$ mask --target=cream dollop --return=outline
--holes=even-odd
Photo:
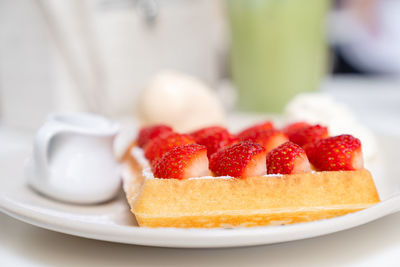
[[[174,71],[162,71],[154,77],[143,91],[139,98],[138,105],[138,113],[140,121],[144,125],[162,123],[170,125],[177,131],[185,132],[207,126],[224,124],[225,114],[222,106],[215,92],[194,77]]]
[[[328,127],[330,135],[350,134],[360,139],[362,143],[363,154],[366,161],[373,159],[377,153],[377,143],[374,134],[366,127],[359,123],[353,112],[345,105],[334,100],[329,94],[323,93],[303,93],[296,96],[287,106],[285,110],[285,115],[288,121],[288,122],[299,121],[299,120],[311,123],[318,123]]]

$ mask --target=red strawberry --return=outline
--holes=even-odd
[[[188,144],[192,144],[195,143],[194,139],[188,135],[184,134],[180,134],[173,132],[169,132],[171,133],[166,133],[162,135],[155,138],[148,143],[145,148],[145,156],[151,163],[159,158],[165,153],[176,147]]]
[[[247,128],[242,131],[237,135],[239,139],[244,140],[248,137],[246,136],[253,134],[253,133],[261,130],[265,130],[274,129],[274,126],[272,122],[270,121],[266,121],[266,122],[258,124],[255,125]]]
[[[266,172],[266,166],[265,162],[266,158],[266,153],[265,148],[258,144],[250,142],[242,142],[227,147],[220,150],[212,155],[210,159],[210,169],[215,175],[220,176],[224,176],[241,177],[243,178],[253,176],[264,175]]]
[[[289,140],[286,135],[281,132],[282,131],[271,129],[267,129],[269,130],[263,130],[255,131],[251,133],[247,134],[248,135],[244,138],[240,140],[243,141],[251,141],[259,144],[263,146],[266,150],[268,152]]]
[[[310,124],[306,122],[301,121],[299,122],[295,122],[288,125],[283,128],[282,131],[290,138],[291,135],[301,129],[307,127],[311,126]]]
[[[137,140],[138,146],[143,148],[149,141],[156,137],[160,135],[168,132],[172,132],[174,130],[170,127],[165,125],[159,124],[161,125],[154,125],[146,127],[141,128],[139,132]]]
[[[266,161],[267,165],[267,174],[292,174],[310,172],[311,168],[309,161],[305,152],[301,147],[294,143],[290,142],[286,142],[268,153]]]
[[[185,179],[193,177],[199,177],[209,175],[207,152],[206,147],[196,144],[189,144],[177,147],[176,147],[171,150],[163,155],[160,159],[155,162],[154,171],[154,176],[158,178],[166,178]]]
[[[291,133],[289,137],[290,141],[302,146],[308,143],[316,141],[321,139],[326,138],[329,136],[327,127],[316,124],[318,125],[314,125],[302,128],[297,131]]]
[[[316,162],[315,154],[317,142],[318,143],[321,140],[316,140],[318,141],[311,142],[306,144],[302,147],[303,149],[306,153],[308,158],[311,163]]]
[[[363,167],[363,160],[360,140],[350,135],[341,135],[337,136],[331,137],[318,141],[312,149],[312,147],[308,149],[310,154],[312,157],[310,158],[311,162],[318,170],[325,171],[353,170],[362,169]]]
[[[224,147],[226,147],[238,142],[238,138],[231,134],[225,129],[221,130],[209,131],[200,135],[197,135],[196,142],[197,143],[203,145],[207,147],[207,153],[208,157],[209,157],[220,149]]]
[[[202,137],[208,136],[211,134],[223,132],[225,133],[229,133],[227,129],[223,127],[219,126],[212,126],[208,127],[205,127],[191,133],[189,134],[196,140],[194,141],[198,142],[198,140],[204,138]]]

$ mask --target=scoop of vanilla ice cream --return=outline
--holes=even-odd
[[[138,113],[141,124],[146,125],[160,123],[164,123],[170,125],[177,131],[185,132],[207,126],[223,124],[225,117],[223,108],[215,92],[194,77],[173,71],[162,71],[154,77],[143,91],[139,98],[138,107]]]
[[[359,123],[351,110],[343,104],[337,102],[329,95],[325,93],[303,93],[296,96],[285,108],[285,114],[289,122],[298,121],[304,121],[315,124],[319,123],[328,127],[330,135],[333,136],[343,134],[350,134],[360,139],[362,143],[363,154],[366,161],[370,160],[376,156],[377,150],[377,145],[375,136],[369,129]]]

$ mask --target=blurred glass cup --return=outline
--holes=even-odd
[[[330,0],[227,0],[232,41],[231,60],[233,80],[238,91],[238,108],[244,111],[281,112],[288,101],[298,93],[316,90],[326,71],[327,55],[327,48],[325,38],[325,18],[330,5]]]

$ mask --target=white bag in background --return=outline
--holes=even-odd
[[[0,29],[5,28],[9,32],[0,37],[9,43],[0,47],[1,58],[0,69],[0,80],[2,119],[6,124],[28,128],[38,127],[47,111],[89,111],[98,112],[113,117],[132,115],[138,94],[152,76],[162,69],[175,69],[195,76],[212,86],[216,84],[221,75],[225,53],[226,33],[225,19],[220,1],[206,0],[165,0],[161,1],[137,0],[71,0],[67,1],[43,0],[33,2],[25,0],[7,1],[1,4],[7,8],[2,13],[14,13],[0,20],[5,23]],[[20,80],[21,74],[26,74],[24,79]],[[19,41],[11,40],[18,35]],[[155,10],[155,18],[150,15]],[[154,6],[154,10],[145,7]],[[19,60],[15,60],[15,55],[19,56]],[[10,69],[10,63],[16,64]],[[21,45],[14,45],[15,41]]]

